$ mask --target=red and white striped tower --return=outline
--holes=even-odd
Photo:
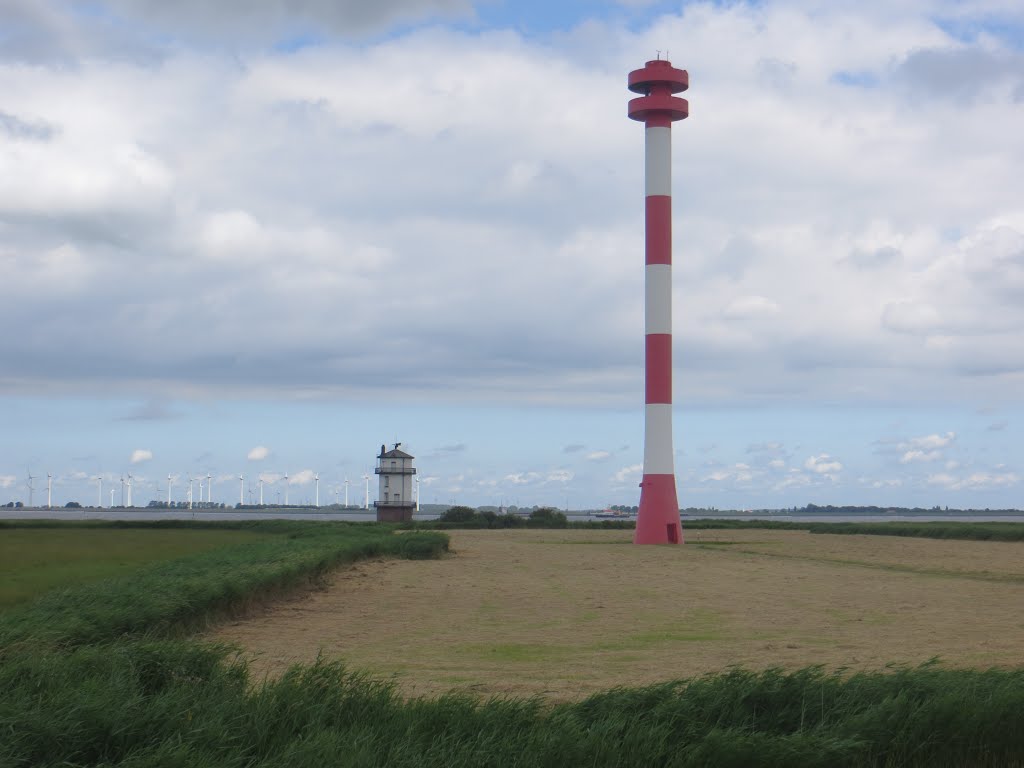
[[[671,206],[671,123],[688,117],[688,101],[673,95],[688,89],[688,72],[671,67],[669,60],[647,61],[644,68],[629,72],[628,89],[642,95],[629,101],[628,117],[645,123],[645,223],[646,227],[645,328],[645,433],[643,476],[634,544],[679,544],[683,541],[674,470],[672,423],[672,291],[671,268],[672,244]]]

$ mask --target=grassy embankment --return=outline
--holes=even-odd
[[[29,600],[51,589],[68,585],[81,585],[126,574],[141,566],[235,545],[254,543],[274,534],[243,530],[151,529],[119,529],[76,526],[51,528],[41,535],[40,530],[0,524],[0,610]]]
[[[872,535],[959,540],[1004,541],[1011,542],[1024,541],[1024,523],[1006,522],[856,522],[803,522],[745,519],[707,519],[691,520],[683,519],[684,536],[686,530],[747,530],[752,529],[805,531],[815,534]],[[568,527],[630,529],[636,526],[631,522],[609,521],[592,521],[594,522],[569,523]]]
[[[943,521],[927,522],[815,522],[805,523],[785,521],[755,520],[684,520],[684,529],[757,529],[802,530],[817,534],[872,535],[961,540],[1004,541],[1024,541],[1024,523],[1006,522],[947,522]]]
[[[903,522],[803,522],[755,519],[702,519],[683,519],[683,530],[734,529],[798,530],[818,534],[844,534],[877,535],[945,539],[999,541],[1024,541],[1024,523],[1008,522],[947,522],[943,521]],[[612,530],[626,530],[635,528],[635,522],[622,520],[569,521],[562,514],[542,516],[537,519],[515,515],[500,515],[476,513],[464,520],[450,521],[442,519],[434,521],[419,521],[403,524],[403,528],[413,530],[502,529],[511,528],[554,528]]]
[[[1024,704],[1024,671],[947,670],[935,666],[845,677],[810,669],[794,673],[738,671],[639,689],[614,690],[575,704],[547,706],[541,701],[479,700],[459,696],[403,701],[389,684],[371,681],[329,662],[296,669],[279,680],[253,687],[244,664],[226,648],[180,638],[182,630],[260,594],[299,583],[336,564],[376,554],[429,558],[443,550],[446,541],[435,533],[393,535],[386,527],[287,524],[274,527],[283,535],[149,566],[113,580],[48,593],[37,601],[0,612],[0,765],[259,766],[592,765],[596,766],[723,765],[1018,765],[1024,762],[1024,733],[1016,726]]]

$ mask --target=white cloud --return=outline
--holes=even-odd
[[[988,490],[1018,485],[1020,478],[1015,472],[983,472],[972,473],[966,476],[959,477],[946,473],[931,474],[927,479],[928,484],[938,486],[952,490]]]
[[[268,448],[264,446],[256,446],[248,452],[247,459],[251,461],[261,461],[267,458],[270,452]]]
[[[604,450],[596,450],[587,454],[585,458],[589,461],[604,461],[612,456],[611,452]]]
[[[912,449],[904,453],[900,458],[900,462],[905,464],[915,462],[929,462],[936,461],[942,458],[942,452],[935,450],[929,451],[925,451],[917,449]]]
[[[720,7],[691,3],[635,32],[613,27],[562,49],[506,32],[421,29],[351,45],[330,31],[469,9],[463,0],[376,4],[372,10],[292,3],[290,21],[324,30],[324,44],[289,52],[244,44],[237,55],[189,47],[193,32],[234,39],[233,6],[164,10],[118,1],[118,9],[181,39],[152,66],[97,55],[106,39],[87,40],[87,21],[76,19],[81,66],[28,68],[0,62],[5,118],[0,204],[8,222],[0,238],[0,262],[15,302],[41,302],[52,321],[32,328],[33,343],[60,351],[49,360],[27,354],[19,327],[0,340],[0,355],[28,361],[24,380],[73,387],[136,386],[143,380],[164,391],[354,394],[401,386],[430,397],[455,390],[493,401],[628,402],[638,387],[636,339],[642,330],[642,273],[620,257],[642,240],[642,222],[628,202],[642,175],[639,128],[623,118],[623,75],[650,40],[674,38],[702,68],[692,96],[702,108],[678,128],[676,184],[702,178],[702,195],[680,199],[678,337],[688,350],[686,374],[678,378],[680,400],[742,401],[762,397],[891,398],[909,376],[929,395],[954,398],[1008,386],[979,372],[1024,370],[1024,355],[1012,341],[1024,315],[1020,240],[1024,225],[1012,169],[1022,162],[1020,106],[998,88],[960,106],[955,119],[964,139],[953,148],[933,128],[949,119],[947,103],[906,90],[900,67],[917,79],[950,61],[952,41],[924,12],[805,10],[782,4]],[[281,3],[263,3],[247,16],[245,39],[286,13]],[[875,72],[871,112],[859,109],[861,90],[836,74]],[[1007,54],[990,54],[1003,81],[1014,78]],[[338,297],[345,296],[350,322],[333,323]],[[371,341],[379,334],[403,346],[397,356]],[[511,311],[528,291],[535,301],[530,314]],[[507,93],[529,94],[528,102],[508,110]],[[956,49],[981,55],[986,44],[957,42]],[[560,107],[569,91],[579,94],[571,115]],[[49,126],[29,142],[20,126]],[[492,259],[466,258],[486,247]],[[74,321],[96,304],[88,324]],[[102,376],[90,366],[102,354]]]
[[[137,464],[152,460],[153,456],[152,451],[145,449],[136,449],[131,453],[130,462],[133,464]]]
[[[908,441],[909,445],[919,449],[934,449],[946,447],[953,443],[956,437],[955,432],[947,432],[945,435],[933,434],[921,437],[912,438]]]
[[[859,478],[858,482],[867,485],[873,489],[892,488],[899,488],[904,485],[903,480],[898,478],[886,479],[879,479],[873,480],[870,478]]]
[[[800,488],[809,486],[813,483],[810,477],[794,469],[788,475],[773,486],[773,489],[777,491],[793,488]]]
[[[16,476],[10,475],[0,475],[0,488],[11,488],[16,484],[17,480]]]
[[[291,485],[307,485],[313,483],[315,474],[313,470],[309,469],[305,469],[289,475],[288,482]]]
[[[199,2],[184,2],[169,6],[157,1],[107,0],[106,4],[120,14],[156,25],[161,29],[201,40],[213,39],[262,40],[272,42],[285,30],[295,33],[318,30],[350,35],[383,30],[390,24],[413,21],[438,15],[446,17],[461,17],[471,14],[472,6],[469,0],[379,0],[370,4],[359,0],[290,0],[286,4],[276,0],[225,2],[209,5]]]
[[[751,470],[750,466],[744,463],[737,463],[730,467],[715,470],[701,478],[705,481],[722,482],[747,483],[754,479],[754,474]]]
[[[812,456],[807,459],[804,464],[805,468],[818,474],[827,475],[833,475],[843,469],[843,465],[837,460],[827,454],[822,454],[818,456]]]
[[[563,483],[570,482],[575,476],[573,472],[565,469],[556,469],[548,472],[546,476],[546,482]]]
[[[535,482],[540,479],[540,475],[535,472],[521,472],[517,473],[512,473],[505,476],[503,481],[516,485],[525,485]]]
[[[949,447],[956,440],[956,433],[951,431],[943,435],[935,434],[909,438],[896,444],[896,448],[901,452],[899,459],[900,464],[925,463],[938,461],[944,458],[943,449]]]
[[[729,303],[723,311],[723,316],[729,319],[745,320],[762,318],[776,314],[780,311],[779,305],[763,296],[744,296],[736,299]]]
[[[642,474],[643,468],[642,464],[634,464],[619,469],[614,475],[614,482],[621,484],[630,483],[638,481]]]

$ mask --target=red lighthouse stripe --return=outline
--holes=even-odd
[[[672,236],[671,213],[671,197],[664,195],[650,195],[645,198],[646,238],[646,264],[671,264],[671,242]]]
[[[672,400],[672,334],[647,334],[645,338],[646,371],[645,404],[670,404]]]

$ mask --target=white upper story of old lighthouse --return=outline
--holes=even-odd
[[[414,457],[400,449],[402,443],[395,443],[393,450],[388,450],[382,444],[375,473],[379,479],[378,499],[375,503],[378,521],[387,522],[401,522],[411,520],[415,505],[413,482],[416,471],[413,465]]]

